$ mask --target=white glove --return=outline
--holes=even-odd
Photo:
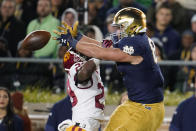
[[[58,125],[58,131],[66,131],[66,127],[67,128],[71,126],[75,125],[75,122],[72,121],[68,119],[66,120],[65,120]]]

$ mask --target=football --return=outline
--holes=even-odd
[[[27,50],[34,51],[42,48],[47,44],[50,39],[51,35],[50,32],[43,30],[37,30],[35,31],[34,31],[28,34],[25,38],[22,43],[22,48],[26,49]]]

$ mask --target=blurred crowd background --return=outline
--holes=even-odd
[[[133,7],[141,9],[147,15],[147,34],[154,42],[156,46],[156,54],[159,61],[166,60],[196,61],[196,2],[193,0],[88,0],[88,7],[85,9],[85,0],[0,0],[1,5],[0,8],[0,57],[10,57],[33,58],[37,58],[41,59],[46,58],[62,58],[65,52],[65,48],[58,45],[56,41],[51,39],[45,47],[39,50],[32,52],[21,48],[21,42],[27,34],[35,30],[47,30],[54,36],[53,30],[57,30],[57,26],[61,26],[62,20],[72,27],[75,21],[79,20],[79,30],[84,34],[94,39],[101,41],[104,39],[110,39],[110,34],[114,32],[115,28],[110,25],[116,12],[125,7]],[[55,92],[59,92],[64,90],[65,76],[64,70],[61,64],[22,63],[20,62],[15,63],[0,62],[0,85],[15,91],[16,88],[24,89],[30,86],[46,87],[50,88]],[[192,85],[192,80],[195,74],[194,66],[182,66],[161,66],[161,69],[165,78],[165,89],[169,89],[171,91],[177,90],[184,92],[191,89]],[[122,80],[114,65],[101,65],[101,75],[105,85],[110,93],[116,91],[121,92],[125,91]],[[84,17],[87,12],[88,17]]]

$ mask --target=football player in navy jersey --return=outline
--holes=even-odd
[[[156,131],[162,123],[164,116],[164,112],[163,95],[162,91],[163,85],[164,80],[156,59],[155,52],[155,48],[154,44],[150,38],[146,34],[146,17],[144,13],[140,10],[132,7],[128,7],[123,9],[116,13],[114,17],[113,24],[117,29],[117,34],[112,34],[113,42],[113,48],[107,48],[107,42],[99,42],[82,35],[75,30],[70,27],[65,27],[61,33],[59,38],[56,39],[62,44],[67,44],[76,50],[87,56],[105,60],[109,60],[116,61],[118,70],[122,73],[125,87],[127,88],[129,100],[125,102],[116,109],[113,113],[104,131]]]

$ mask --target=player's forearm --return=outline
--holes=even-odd
[[[95,44],[84,42],[79,41],[77,45],[76,46],[76,50],[85,55],[89,57],[99,58],[98,57],[98,56],[96,52],[100,49],[98,49],[99,46]]]
[[[77,79],[79,83],[80,83],[87,80],[91,77],[93,73],[96,69],[96,66],[93,60],[90,60],[86,62],[79,71],[77,75]]]
[[[94,39],[88,37],[84,35],[83,35],[81,39],[80,38],[80,42],[84,42],[93,43],[97,45],[100,45],[101,47],[101,42],[98,41]]]
[[[79,42],[76,46],[76,50],[77,50],[87,56],[97,58],[97,59],[108,60],[119,62],[130,62],[134,60],[133,56],[131,56],[123,52],[119,49],[115,48],[103,48],[97,45],[90,43],[91,44],[84,42]]]

